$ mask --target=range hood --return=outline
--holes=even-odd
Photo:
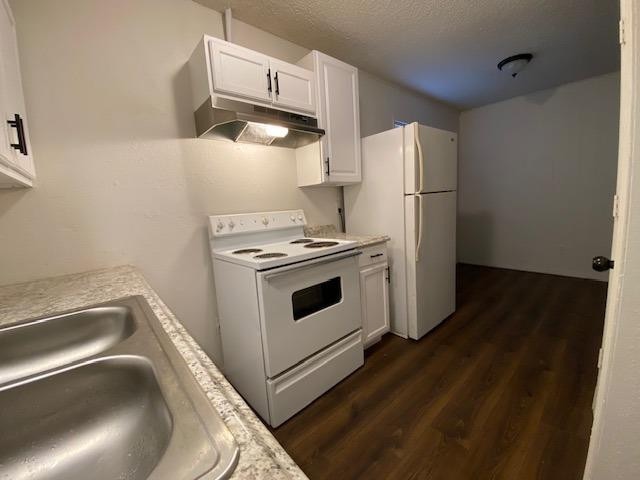
[[[290,148],[296,148],[307,145],[316,141],[325,134],[324,130],[317,127],[317,122],[315,118],[235,101],[216,99],[214,107],[214,102],[210,96],[195,112],[196,130],[198,138],[204,138],[230,140],[236,142],[255,143]]]

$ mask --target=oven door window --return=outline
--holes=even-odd
[[[342,299],[342,291],[340,277],[336,277],[326,281],[297,291],[292,294],[293,317],[295,321],[299,320],[312,314],[339,303]]]

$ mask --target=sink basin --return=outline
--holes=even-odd
[[[172,428],[172,418],[149,362],[139,357],[118,357],[93,362],[11,388],[0,394],[0,421],[3,433],[0,437],[0,461],[2,475],[6,478],[65,479],[84,476],[90,471],[92,479],[147,478],[161,458],[170,440]]]
[[[0,384],[74,362],[102,352],[119,343],[133,333],[135,327],[130,308],[125,306],[104,306],[37,320],[18,323],[0,330]]]
[[[186,479],[224,479],[231,474],[237,462],[239,451],[234,439],[200,388],[188,367],[142,296],[129,298],[50,317],[32,320],[0,328],[0,479],[60,480],[87,479],[97,480]]]

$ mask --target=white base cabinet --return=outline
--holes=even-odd
[[[19,58],[15,26],[15,22],[7,0],[0,0],[0,188],[31,187],[35,177],[35,173],[26,118],[26,112],[21,79]]]
[[[326,131],[321,141],[296,149],[298,186],[330,185],[335,186],[352,184],[361,182],[361,161],[358,71],[355,67],[317,51],[313,51],[297,63],[306,69],[314,71],[316,86],[316,98],[318,126]]]
[[[363,343],[365,348],[379,341],[382,335],[390,331],[389,300],[389,268],[387,259],[386,244],[364,248],[360,261],[360,278],[362,321],[362,333]]]

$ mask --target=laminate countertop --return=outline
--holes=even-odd
[[[230,478],[235,479],[307,479],[304,474],[224,377],[221,372],[152,289],[138,270],[130,265],[63,276],[12,285],[0,286],[0,326],[27,319],[61,312],[134,295],[143,295],[167,333],[184,359],[208,398],[234,437],[240,449],[239,463]]]
[[[342,232],[338,232],[334,225],[320,225],[316,226],[305,227],[304,232],[306,236],[320,238],[329,238],[351,240],[358,242],[359,246],[363,248],[375,245],[389,241],[390,237],[384,234],[376,235],[354,235]]]

